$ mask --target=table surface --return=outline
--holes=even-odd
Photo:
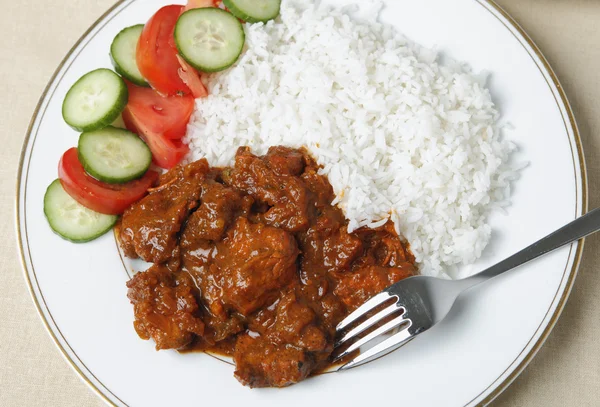
[[[37,314],[26,287],[17,253],[14,229],[14,200],[16,175],[20,150],[31,115],[45,86],[63,57],[84,31],[112,4],[114,0],[57,0],[45,2],[29,0],[0,0],[0,93],[6,96],[0,100],[0,134],[2,138],[0,177],[0,213],[6,214],[0,227],[0,286],[2,290],[0,297],[0,406],[74,406],[81,407],[105,405],[78,377],[64,360],[50,338]],[[600,255],[600,237],[587,239],[582,265],[571,296],[561,318],[543,348],[514,384],[493,403],[494,407],[600,406],[600,340],[600,279],[594,274]],[[600,205],[600,189],[595,187],[600,181],[600,82],[598,71],[600,64],[600,0],[497,0],[525,29],[540,47],[556,71],[573,106],[581,131],[589,173],[590,209]]]

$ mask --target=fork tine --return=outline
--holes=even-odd
[[[338,339],[334,345],[334,347],[337,347],[364,331],[391,314],[400,310],[405,311],[404,307],[399,307],[396,302],[388,307],[377,313],[372,316],[345,334],[339,339]]]
[[[359,355],[355,358],[339,368],[338,371],[346,370],[358,366],[385,354],[386,354],[396,349],[410,340],[415,336],[409,332],[408,327],[405,327],[404,329]]]
[[[386,292],[381,292],[370,299],[362,305],[349,315],[337,325],[336,330],[338,332],[344,329],[370,311],[374,308],[395,296]],[[396,301],[398,299],[396,296]]]
[[[405,329],[410,328],[411,322],[408,318],[407,320],[404,313],[366,335],[350,345],[348,348],[334,358],[333,361],[334,362],[342,358],[377,337],[399,326],[404,323],[407,325],[402,328]]]

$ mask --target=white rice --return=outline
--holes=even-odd
[[[229,70],[208,76],[206,80],[211,96],[199,100],[186,137],[191,149],[189,160],[206,157],[213,166],[231,165],[237,146],[248,145],[259,155],[273,145],[306,146],[322,166],[337,195],[335,202],[344,210],[351,231],[362,226],[380,227],[390,217],[409,243],[423,274],[443,276],[457,266],[474,262],[489,242],[491,230],[486,220],[491,210],[508,206],[510,183],[517,176],[509,166],[509,159],[515,145],[501,137],[498,122],[499,115],[485,86],[485,75],[473,75],[465,65],[452,62],[439,65],[436,53],[409,41],[392,27],[376,22],[381,4],[363,2],[362,9],[347,7],[339,11],[317,5],[311,0],[283,0],[280,18],[265,24],[245,24],[247,47],[238,62]]]

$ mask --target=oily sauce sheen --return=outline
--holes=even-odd
[[[137,274],[127,283],[129,299],[134,306],[136,331],[142,339],[153,339],[157,349],[206,350],[232,355],[236,366],[235,376],[242,384],[252,387],[281,387],[296,383],[327,366],[332,351],[336,325],[347,315],[372,296],[390,285],[415,273],[414,258],[395,231],[391,222],[377,229],[362,228],[352,233],[347,233],[347,222],[341,210],[331,205],[334,195],[329,181],[318,173],[319,167],[304,149],[272,147],[264,157],[254,156],[247,147],[237,150],[234,168],[210,168],[205,159],[183,166],[178,166],[160,177],[157,187],[125,212],[119,226],[120,245],[127,256],[155,263],[149,270]]]

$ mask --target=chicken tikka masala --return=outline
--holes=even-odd
[[[136,332],[143,339],[153,339],[157,349],[210,350],[231,355],[236,365],[235,376],[242,384],[252,387],[282,387],[298,382],[328,365],[333,346],[336,325],[347,315],[372,296],[390,285],[416,273],[414,260],[408,248],[395,231],[391,222],[377,229],[363,228],[348,234],[347,222],[341,209],[331,205],[334,198],[333,190],[326,177],[319,175],[319,167],[304,149],[273,147],[262,157],[254,156],[249,148],[243,147],[237,151],[234,167],[228,168],[211,168],[205,160],[178,166],[161,176],[156,187],[145,197],[127,209],[122,217],[118,232],[121,247],[128,257],[141,259],[154,264],[146,271],[137,273],[128,283],[128,296],[134,307]]]

